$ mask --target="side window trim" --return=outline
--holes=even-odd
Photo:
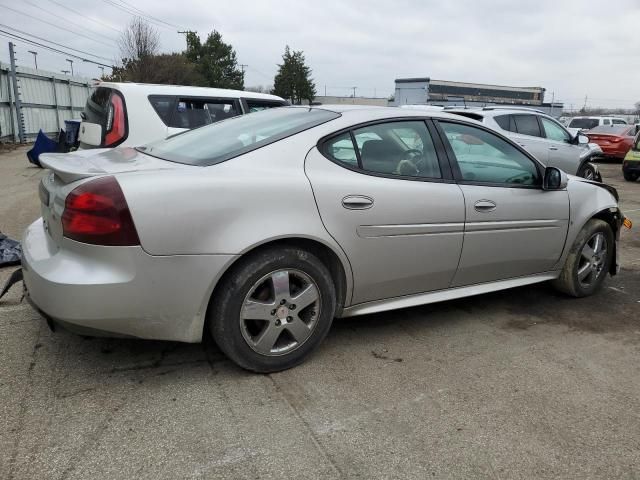
[[[319,139],[316,145],[316,147],[323,156],[333,163],[343,168],[361,174],[391,179],[417,181],[436,183],[456,183],[452,173],[448,158],[443,158],[443,145],[438,135],[434,137],[434,132],[430,125],[433,121],[428,117],[398,117],[376,120],[362,123],[338,130]],[[407,121],[416,121],[425,123],[428,132],[434,145],[436,156],[441,172],[441,178],[393,175],[373,171],[365,170],[362,165],[359,149],[355,140],[354,131],[367,126],[397,122],[405,122]],[[351,140],[358,159],[358,167],[355,168],[343,163],[337,161],[331,157],[326,148],[328,143],[334,138],[348,132],[350,134]]]
[[[440,124],[442,122],[469,125],[456,119],[442,119],[434,118],[433,120],[439,136],[444,146],[447,155],[450,160],[455,182],[462,185],[474,185],[505,188],[542,189],[542,185],[533,185],[511,184],[465,180],[462,175],[456,156],[451,146],[446,137],[445,133]],[[515,142],[513,142],[504,136],[482,125],[473,125],[473,127],[497,136],[511,145],[519,151],[533,163],[538,173],[540,179],[544,177],[544,167],[533,157],[528,152]]]

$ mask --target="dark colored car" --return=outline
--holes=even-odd
[[[640,133],[638,133],[635,138],[631,148],[626,155],[623,162],[622,169],[625,180],[630,181],[636,181],[640,176]]]
[[[605,156],[622,160],[630,149],[633,143],[634,137],[637,132],[635,125],[603,125],[592,129],[584,133],[589,137],[590,142],[598,144],[601,148]]]

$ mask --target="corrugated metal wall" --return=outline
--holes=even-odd
[[[91,90],[91,80],[81,77],[72,77],[52,72],[21,67],[17,67],[17,74],[19,81],[22,105],[22,111],[27,139],[31,139],[35,137],[40,129],[51,135],[56,135],[60,128],[64,128],[64,120],[79,118],[80,113],[84,108],[87,98]],[[18,131],[13,94],[13,86],[9,79],[9,65],[0,63],[0,141],[18,141]]]

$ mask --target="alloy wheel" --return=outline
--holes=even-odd
[[[582,249],[577,272],[578,280],[583,287],[589,287],[593,285],[601,275],[604,269],[607,257],[607,240],[603,232],[597,232],[586,242]]]
[[[275,271],[264,276],[253,285],[245,297],[240,314],[240,328],[244,339],[252,350],[262,355],[273,356],[288,354],[302,345],[312,334],[315,328],[320,314],[321,300],[319,288],[310,276],[301,271],[289,269]]]

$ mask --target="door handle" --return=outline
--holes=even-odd
[[[474,207],[476,211],[481,212],[490,212],[496,209],[497,207],[496,203],[490,200],[480,200],[476,202],[475,201]]]
[[[374,204],[374,200],[370,197],[362,195],[350,195],[342,198],[342,204],[344,208],[354,210],[362,210],[371,208]]]
[[[548,148],[550,149],[548,150],[557,151],[558,149],[558,148],[554,146],[552,146]]]

